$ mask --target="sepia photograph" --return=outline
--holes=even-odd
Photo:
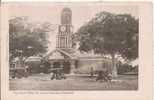
[[[58,100],[97,100],[101,99],[112,100],[153,100],[153,70],[153,34],[152,17],[153,19],[152,3],[148,2],[73,2],[6,2],[1,3],[0,28],[0,42],[1,44],[0,49],[1,55],[0,62],[1,70],[1,100]]]
[[[89,5],[83,4],[79,5],[75,4],[64,5],[58,4],[54,5],[49,3],[50,4],[37,4],[31,5],[25,4],[21,5],[15,4],[9,7],[10,12],[9,13],[9,90],[13,91],[20,90],[28,90],[51,91],[59,90],[61,91],[65,90],[66,91],[72,90],[79,91],[88,91],[125,90],[138,90],[139,60],[138,52],[139,46],[139,22],[138,7],[134,5],[109,5],[93,4]]]

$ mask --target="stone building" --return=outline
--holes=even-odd
[[[111,64],[111,60],[107,58],[101,56],[89,54],[83,54],[77,50],[72,48],[72,37],[73,33],[72,16],[72,11],[68,8],[64,8],[61,13],[61,25],[59,25],[58,29],[58,33],[56,39],[56,49],[52,51],[46,56],[45,55],[45,59],[49,61],[51,65],[51,67],[59,67],[63,68],[63,69],[66,74],[81,73],[89,73],[91,68],[92,68],[95,70],[99,70],[105,68],[106,68],[112,72]]]

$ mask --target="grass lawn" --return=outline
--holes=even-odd
[[[34,75],[27,77],[29,78],[15,79],[11,79],[9,85],[10,83],[10,90],[44,90],[48,91],[57,90],[137,90],[138,88],[138,80],[137,76],[133,75],[120,75],[116,78],[114,79],[110,82],[104,82],[96,81],[96,77],[90,78],[87,76],[68,76],[67,79],[57,80],[50,80],[51,75],[43,74],[45,75]]]

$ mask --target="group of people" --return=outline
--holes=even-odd
[[[62,79],[66,79],[66,77],[64,73],[63,72],[63,68],[56,68],[52,69],[52,74],[53,72],[51,79],[51,80],[55,79],[58,80]]]
[[[109,71],[104,71],[100,70],[102,71],[98,71],[98,75],[97,76],[96,81],[101,80],[106,81],[110,81],[111,79],[111,77],[109,73],[107,72]]]
[[[101,70],[97,71],[96,75],[97,73],[96,80],[97,81],[101,80],[106,81],[110,81],[111,80],[111,76],[108,71],[109,70]],[[94,72],[93,67],[91,67],[91,69],[90,73],[91,77],[93,77],[95,73],[95,70]]]
[[[26,66],[19,68],[15,68],[13,71],[12,79],[13,77],[13,79],[17,78],[28,77],[29,75],[30,70],[29,72],[29,66],[28,65],[24,65]]]
[[[107,70],[101,70],[97,71],[97,73],[96,72],[96,70],[95,72],[92,66],[91,69],[90,74],[91,78],[95,75],[93,74],[97,74],[96,76],[96,81],[102,80],[105,81],[110,81],[111,80],[111,76]],[[57,80],[66,79],[66,77],[64,73],[63,68],[53,68],[51,69],[50,70],[51,74],[52,72],[51,80],[56,79]],[[28,77],[29,73],[29,66],[27,65],[25,65],[22,70],[16,69],[14,70],[12,78]]]

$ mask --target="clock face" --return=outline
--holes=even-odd
[[[67,29],[66,28],[65,26],[61,26],[60,30],[63,32]]]

